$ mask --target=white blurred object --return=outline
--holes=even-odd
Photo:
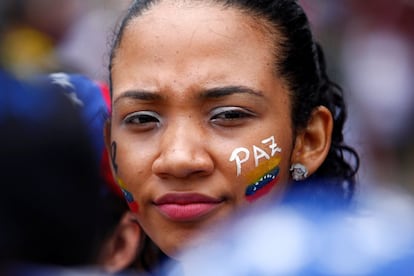
[[[212,237],[205,243],[184,252],[180,259],[181,265],[169,268],[170,275],[274,275],[414,275],[414,206],[412,198],[399,194],[376,190],[362,200],[358,209],[354,212],[312,213],[311,209],[296,209],[275,206],[257,210],[226,225],[219,234]]]

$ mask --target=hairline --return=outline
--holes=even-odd
[[[212,5],[221,6],[225,9],[228,9],[232,8],[250,17],[252,23],[247,23],[253,28],[258,28],[261,33],[262,33],[266,43],[268,43],[269,47],[272,51],[272,60],[270,61],[273,65],[275,77],[280,77],[284,82],[288,89],[287,89],[291,94],[291,89],[289,84],[289,80],[281,74],[281,64],[280,60],[281,56],[286,54],[283,49],[283,45],[287,39],[280,26],[272,22],[272,20],[267,18],[265,14],[260,14],[256,11],[248,8],[236,2],[230,3],[228,1],[216,0],[203,1],[197,0],[180,0],[175,2],[190,3],[197,3],[203,5]],[[115,58],[123,40],[124,34],[134,19],[138,18],[158,4],[170,0],[153,0],[140,10],[134,13],[129,9],[127,13],[115,33],[115,38],[110,50],[109,65],[110,97],[112,98],[113,94],[112,79],[112,70]]]

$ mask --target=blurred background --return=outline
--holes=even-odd
[[[345,130],[346,140],[357,148],[361,157],[361,165],[359,177],[361,193],[373,186],[400,189],[414,194],[414,76],[414,0],[300,0],[310,19],[316,39],[320,41],[325,51],[331,78],[342,86],[349,106],[349,119]],[[107,81],[108,76],[107,71],[108,51],[114,29],[130,0],[19,0],[7,1],[3,0],[0,5],[2,13],[0,19],[5,27],[1,30],[2,42],[0,46],[0,55],[4,66],[21,78],[27,78],[34,74],[60,71],[81,73],[100,81]]]
[[[105,81],[107,77],[107,51],[117,22],[131,0],[3,0],[0,6],[3,13],[1,17],[2,24],[6,26],[1,32],[2,38],[2,43],[0,47],[0,53],[1,59],[5,66],[16,75],[22,78],[30,77],[34,74],[60,71],[82,73],[94,79]]]
[[[317,39],[321,42],[324,48],[331,77],[342,86],[349,108],[349,116],[345,134],[346,140],[358,149],[361,159],[359,178],[361,183],[360,194],[365,193],[367,189],[374,187],[400,190],[414,194],[414,59],[414,0],[398,0],[394,1],[384,0],[300,0],[307,12]]]

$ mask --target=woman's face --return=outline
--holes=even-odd
[[[110,141],[112,148],[112,159],[116,177],[126,193],[129,201],[137,204],[139,221],[145,231],[164,252],[171,256],[192,236],[209,226],[214,225],[242,207],[282,194],[288,180],[291,150],[293,142],[290,113],[290,99],[282,80],[274,72],[274,53],[271,39],[257,21],[235,9],[224,9],[220,7],[182,4],[172,4],[164,0],[139,17],[132,20],[126,29],[113,62],[112,78],[113,84],[113,104]]]

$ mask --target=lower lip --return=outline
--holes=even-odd
[[[194,221],[199,219],[203,217],[212,212],[218,207],[219,203],[192,203],[190,204],[165,204],[157,205],[157,207],[162,214],[168,218],[175,221]]]

